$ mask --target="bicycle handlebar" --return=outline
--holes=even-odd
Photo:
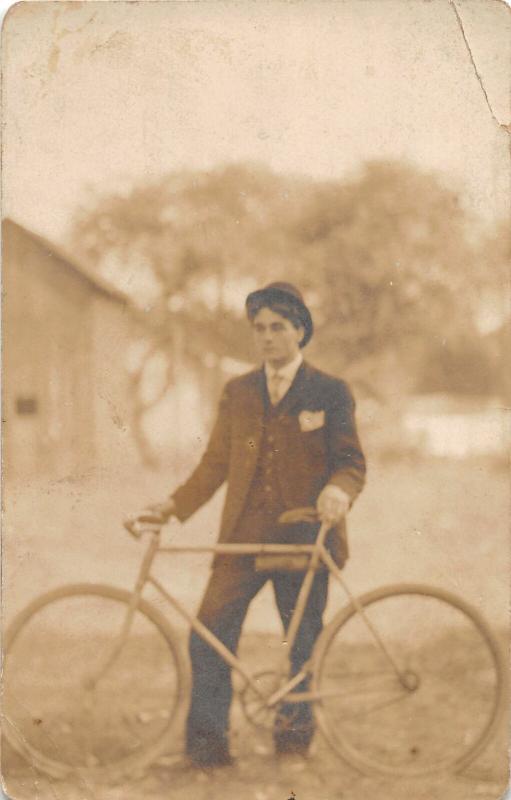
[[[144,521],[137,519],[128,519],[123,522],[123,526],[133,538],[140,539],[144,533],[150,533],[155,536],[159,536],[161,532],[161,528],[164,525],[158,527],[153,524],[152,527],[142,527]]]
[[[315,507],[302,507],[289,510],[280,515],[278,519],[278,524],[285,525],[296,524],[302,522],[307,522],[311,523],[319,521],[318,513]],[[164,523],[158,526],[156,523],[151,523],[142,516],[134,519],[128,519],[123,522],[125,529],[136,539],[140,539],[144,533],[151,533],[156,536],[159,536]],[[145,522],[146,526],[149,522],[150,527],[143,527]]]

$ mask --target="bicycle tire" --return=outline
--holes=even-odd
[[[37,631],[37,620],[41,621],[45,614],[58,613],[57,619],[62,617],[62,603],[70,600],[78,623],[81,606],[75,605],[78,601],[96,603],[103,616],[95,618],[97,627],[104,626],[106,618],[113,615],[122,620],[131,596],[129,592],[112,586],[97,584],[74,584],[61,587],[36,598],[16,616],[6,632],[4,644],[3,699],[2,729],[7,740],[16,751],[38,769],[52,777],[116,781],[137,773],[168,750],[171,730],[181,722],[189,692],[189,668],[179,639],[163,615],[144,599],[140,599],[135,614],[133,631],[140,629],[142,638],[137,640],[133,634],[128,646],[134,653],[143,642],[150,647],[155,659],[168,660],[168,678],[176,681],[172,701],[160,712],[163,716],[157,734],[139,747],[109,761],[108,751],[102,745],[100,756],[95,756],[96,763],[92,763],[88,755],[81,753],[82,742],[77,744],[83,764],[68,763],[63,754],[75,748],[68,734],[83,738],[85,732],[79,727],[84,721],[74,723],[73,710],[64,707],[66,723],[49,715],[48,724],[41,714],[34,718],[34,708],[29,710],[32,723],[41,729],[41,743],[35,744],[20,727],[19,720],[12,719],[9,706],[25,708],[15,696],[15,676],[10,677],[10,670],[15,671],[12,661],[18,644],[23,665],[27,662],[22,652],[29,647],[31,635],[43,639],[43,634],[34,634],[32,627]],[[63,696],[68,693],[65,675],[53,688],[54,704],[57,708]],[[60,655],[62,646],[70,644],[70,634],[62,635],[59,628],[59,647],[52,651]],[[30,650],[30,660],[38,670],[38,661],[44,657],[40,647],[39,652]],[[112,727],[111,712],[105,700],[105,713],[104,725]],[[38,692],[44,696],[43,706],[53,703],[50,692]],[[130,681],[130,668],[123,664],[127,687]],[[55,732],[59,723],[64,733],[58,733],[58,743]],[[145,664],[144,655],[138,659],[138,667]],[[99,704],[94,706],[94,713],[102,710]],[[88,650],[96,652],[93,640]],[[121,653],[127,661],[127,649]],[[82,646],[77,634],[75,642]],[[77,665],[69,663],[69,671]],[[120,678],[117,692],[121,693]],[[62,682],[66,683],[66,692],[62,687]],[[154,728],[157,723],[150,720]],[[49,747],[52,753],[45,752]],[[133,681],[137,674],[134,670]]]
[[[462,616],[468,623],[467,630],[473,630],[484,645],[487,662],[493,674],[492,696],[483,720],[473,741],[465,746],[460,732],[455,735],[461,743],[460,750],[438,759],[433,763],[399,763],[399,758],[387,763],[381,755],[376,758],[363,752],[365,745],[355,747],[346,737],[346,730],[357,716],[346,714],[335,719],[333,696],[336,690],[328,694],[327,661],[331,665],[328,669],[336,682],[342,683],[337,655],[337,667],[334,667],[333,647],[339,633],[359,616],[353,602],[343,608],[325,628],[317,641],[313,655],[312,691],[318,695],[314,707],[317,724],[329,744],[337,754],[362,773],[413,777],[433,773],[460,772],[481,752],[495,734],[505,708],[504,699],[507,670],[502,650],[482,615],[464,600],[445,590],[419,584],[398,584],[376,589],[358,598],[365,611],[375,607],[378,603],[403,597],[437,601]],[[411,760],[417,757],[417,753],[411,744],[407,742]],[[385,713],[383,704],[375,707],[376,714]],[[396,706],[399,701],[390,699],[386,707]],[[390,750],[394,744],[390,735],[386,746]],[[362,709],[358,716],[361,720],[368,713]],[[371,681],[374,677],[373,673],[364,673]],[[415,690],[418,697],[421,690],[420,684]],[[374,727],[376,737],[380,723]],[[439,644],[432,643],[432,647],[439,648]],[[439,681],[445,681],[445,676],[441,676]],[[380,615],[384,609],[380,604]],[[485,682],[489,678],[485,672]],[[466,664],[465,671],[470,674]]]

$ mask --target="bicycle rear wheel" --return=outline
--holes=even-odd
[[[128,609],[130,593],[114,587],[84,584],[63,587],[37,598],[15,618],[6,635],[3,680],[3,731],[10,744],[34,766],[53,777],[62,778],[72,775],[100,779],[117,780],[143,768],[169,747],[171,728],[176,722],[187,694],[188,672],[177,637],[161,614],[145,600],[140,601],[125,643],[115,659],[96,684],[92,684],[118,637]],[[4,776],[10,765],[3,763]]]
[[[481,751],[495,732],[504,703],[505,666],[500,648],[481,615],[462,600],[447,592],[422,585],[397,585],[378,589],[359,598],[367,616],[377,629],[404,678],[404,687],[352,604],[343,609],[325,629],[317,643],[314,655],[313,691],[318,694],[315,706],[318,725],[335,751],[362,772],[414,776],[435,772],[461,770]]]

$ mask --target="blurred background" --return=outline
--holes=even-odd
[[[359,0],[339,3],[28,3],[12,7],[3,28],[3,591],[5,622],[34,595],[67,581],[101,581],[133,586],[142,548],[123,533],[121,518],[170,493],[195,465],[205,445],[223,383],[254,366],[250,331],[243,312],[246,293],[272,280],[289,280],[301,287],[314,317],[315,335],[305,354],[312,363],[349,381],[356,396],[359,431],[368,459],[368,483],[349,516],[351,558],[344,575],[356,593],[387,582],[418,580],[451,589],[475,604],[504,636],[508,625],[509,567],[509,317],[509,100],[510,14],[504,3],[485,0]],[[207,579],[208,560],[190,555],[157,567],[169,586],[194,609]],[[222,492],[183,526],[170,526],[167,541],[203,543],[216,540]],[[271,594],[265,591],[253,604],[246,629],[278,631]],[[342,598],[336,587],[330,594],[331,611]],[[257,800],[278,797],[269,790],[255,795]]]

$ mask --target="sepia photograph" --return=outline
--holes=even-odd
[[[509,786],[510,418],[511,7],[503,0],[35,0],[12,5],[4,16],[2,34],[2,581],[1,776],[4,795],[13,800],[391,800],[501,800]]]

